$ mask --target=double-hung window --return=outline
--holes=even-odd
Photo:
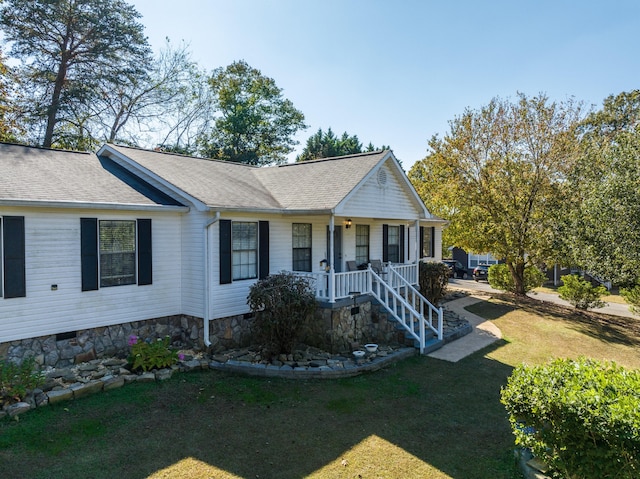
[[[232,279],[237,280],[258,278],[258,223],[254,222],[232,222]]]
[[[222,218],[219,222],[219,272],[220,284],[229,284],[237,280],[256,279],[262,279],[269,275],[269,221],[250,222],[244,221],[234,221]]]
[[[294,271],[299,271],[312,272],[312,225],[307,223],[294,223],[292,226],[292,252],[293,258],[292,265]]]
[[[90,291],[105,287],[136,284],[141,285],[152,285],[152,242],[151,219],[123,220],[99,220],[95,218],[81,218],[80,222],[81,230],[81,271],[82,291]]]
[[[405,250],[404,246],[405,238],[405,230],[404,225],[391,225],[383,224],[383,261],[393,263],[404,263],[405,259]]]
[[[400,226],[388,226],[388,240],[387,244],[388,248],[388,257],[387,261],[393,263],[400,263]]]
[[[356,263],[357,265],[369,263],[370,245],[370,230],[369,225],[356,225]]]
[[[100,287],[117,286],[121,285],[136,284],[136,221],[110,220],[100,220],[99,225],[99,245],[100,267]]]
[[[420,226],[420,243],[421,257],[434,257],[435,255],[434,245],[435,245],[435,227],[424,227]]]

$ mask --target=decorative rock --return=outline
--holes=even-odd
[[[53,404],[64,401],[69,400],[73,398],[73,391],[70,389],[61,389],[59,390],[53,390],[48,392],[47,395],[49,404]]]
[[[185,371],[190,371],[201,368],[201,364],[200,360],[196,359],[192,359],[194,360],[186,361],[182,363]]]
[[[23,402],[19,402],[6,407],[6,413],[11,417],[13,417],[23,413],[30,410],[33,407],[29,403]]]
[[[106,376],[101,379],[104,383],[103,388],[104,391],[115,389],[121,387],[125,384],[125,380],[124,376],[116,376],[118,377],[110,376]]]
[[[155,379],[161,381],[169,379],[172,377],[173,371],[172,369],[162,369],[160,370],[155,372]]]
[[[153,382],[157,379],[156,378],[155,374],[152,372],[147,372],[136,376],[136,381],[141,382]]]
[[[70,389],[72,390],[74,398],[78,398],[101,391],[104,385],[103,381],[91,381],[87,383],[77,386],[72,386]]]

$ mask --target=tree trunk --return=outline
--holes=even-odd
[[[61,94],[66,77],[67,67],[67,62],[63,59],[60,63],[54,86],[54,90],[52,95],[51,102],[48,108],[47,115],[47,124],[43,143],[43,147],[47,148],[51,148],[55,124],[57,123],[57,115],[59,108]]]
[[[514,264],[509,262],[508,266],[510,271],[514,282],[514,294],[518,296],[525,296],[526,294],[524,276],[525,264],[519,262]]]

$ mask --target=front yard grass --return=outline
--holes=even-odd
[[[503,295],[469,308],[498,324],[506,339],[455,364],[426,357],[414,357],[378,372],[348,379],[303,381],[230,376],[213,370],[182,374],[161,383],[133,384],[94,396],[32,411],[15,420],[0,421],[0,461],[3,477],[56,478],[80,477],[103,478],[281,478],[394,478],[515,479],[520,477],[513,459],[513,440],[503,406],[499,403],[500,389],[517,363],[541,363],[552,357],[585,355],[615,360],[628,367],[640,367],[640,332],[636,320],[613,318],[532,302],[517,303]]]

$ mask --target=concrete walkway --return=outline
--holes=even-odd
[[[471,333],[444,345],[443,347],[427,355],[434,358],[452,362],[456,362],[473,353],[488,346],[502,338],[502,333],[493,323],[464,309],[466,307],[484,299],[472,296],[469,296],[446,303],[445,307],[468,320],[473,329]]]

